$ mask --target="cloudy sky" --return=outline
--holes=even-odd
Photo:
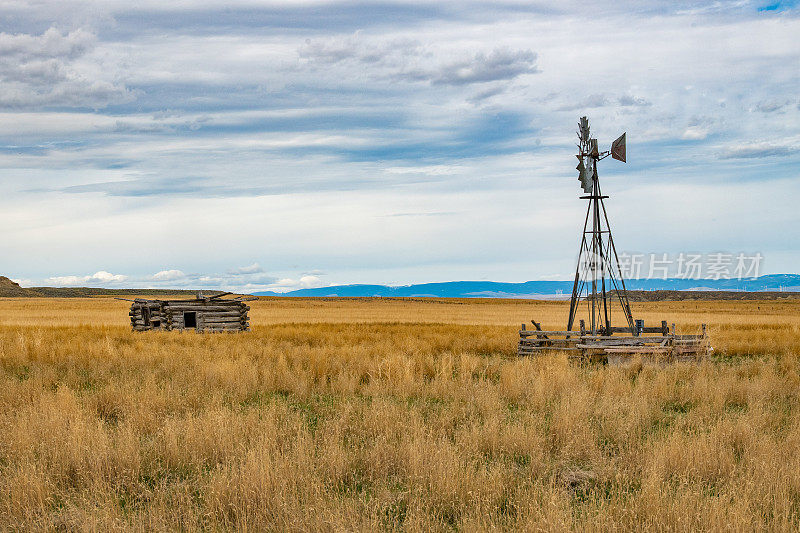
[[[800,11],[795,1],[736,1],[494,2],[136,1],[4,0],[0,5],[0,273],[29,285],[149,286],[279,290],[351,282],[399,284],[429,281],[566,279],[574,266],[584,207],[575,169],[575,122],[585,113],[602,146],[627,131],[628,163],[602,161],[600,173],[618,249],[635,252],[761,252],[763,273],[800,272],[800,180]]]

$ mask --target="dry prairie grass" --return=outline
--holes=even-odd
[[[0,527],[7,529],[150,530],[154,529],[329,530],[785,530],[800,529],[800,347],[798,302],[695,302],[634,304],[635,313],[653,324],[665,318],[682,329],[709,322],[717,354],[715,362],[696,366],[609,368],[575,368],[559,353],[534,360],[514,356],[518,323],[533,318],[559,328],[567,311],[564,303],[499,301],[269,300],[253,302],[251,334],[203,335],[155,332],[136,335],[128,330],[125,302],[101,298],[81,300],[0,300]]]

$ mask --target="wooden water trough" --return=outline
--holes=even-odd
[[[626,363],[638,357],[645,361],[654,363],[689,362],[698,362],[709,356],[712,350],[707,332],[706,324],[702,324],[702,333],[698,335],[677,335],[674,323],[670,329],[664,320],[659,327],[644,327],[642,322],[635,336],[628,328],[614,328],[607,334],[591,334],[582,327],[580,331],[543,331],[538,323],[532,321],[535,329],[527,329],[523,322],[519,334],[518,355],[523,356],[535,355],[552,350],[571,352],[570,359],[586,362],[604,362],[617,365]],[[613,335],[618,332],[628,334]]]
[[[165,330],[169,331],[176,330],[193,329],[198,332],[230,332],[249,331],[249,323],[248,312],[250,308],[244,301],[257,299],[253,297],[247,298],[223,299],[222,297],[232,293],[224,293],[219,295],[209,296],[197,295],[196,299],[170,300],[144,299],[127,300],[132,302],[129,314],[133,331]]]

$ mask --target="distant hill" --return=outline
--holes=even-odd
[[[40,296],[29,288],[22,288],[19,284],[4,276],[0,276],[0,296],[15,297],[23,297]]]
[[[765,300],[788,299],[800,299],[800,292],[750,291],[752,292],[740,291],[677,291],[667,290],[637,291],[628,291],[629,300],[634,302],[649,301],[671,301],[694,300]]]
[[[296,290],[285,293],[259,292],[253,294],[264,296],[321,297],[437,297],[460,298],[538,298],[557,295],[568,296],[572,288],[572,281],[531,281],[519,283],[510,283],[483,281],[456,281],[452,282],[432,283],[396,286],[355,284]],[[707,279],[693,280],[672,278],[664,280],[658,279],[626,280],[626,286],[629,290],[644,291],[693,291],[697,292],[714,291],[759,292],[769,291],[800,292],[800,275],[792,274],[764,275],[755,279],[733,280],[728,279],[712,280]]]
[[[0,276],[0,297],[82,297],[105,296],[153,296],[157,295],[172,296],[193,296],[198,292],[193,290],[159,289],[115,289],[80,287],[36,287],[24,288],[5,276]],[[211,295],[218,294],[223,291],[204,291],[204,294]]]

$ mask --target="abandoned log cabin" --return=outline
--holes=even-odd
[[[197,298],[189,300],[155,300],[138,298],[132,301],[129,314],[133,331],[162,330],[176,330],[193,329],[197,331],[224,332],[249,331],[249,323],[248,312],[250,308],[241,297],[234,299],[221,299],[230,292],[209,297],[198,294]]]

